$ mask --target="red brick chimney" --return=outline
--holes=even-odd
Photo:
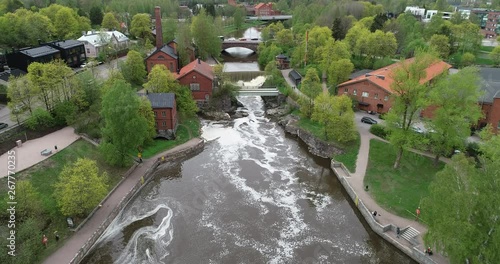
[[[157,49],[161,49],[163,45],[162,27],[161,22],[161,13],[160,8],[161,7],[157,6],[155,8],[155,19],[156,37],[156,47]]]

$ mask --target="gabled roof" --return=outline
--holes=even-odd
[[[394,81],[392,77],[396,69],[400,67],[403,64],[413,63],[414,57],[406,60],[395,63],[388,66],[371,72],[340,84],[338,87],[346,86],[347,85],[365,81],[368,81],[385,90],[390,93],[393,93],[391,86]],[[433,64],[429,66],[426,70],[426,77],[419,81],[422,83],[425,83],[451,68],[451,65],[441,60],[438,60]]]
[[[495,98],[500,98],[500,68],[480,68],[481,82],[480,89],[484,92],[481,98],[480,97],[480,102],[487,103],[492,103]]]
[[[187,74],[193,71],[195,71],[205,76],[211,80],[215,79],[214,78],[214,75],[213,68],[207,63],[199,59],[197,59],[185,66],[181,69],[178,75],[176,75],[176,79],[180,79],[181,78]]]
[[[261,8],[265,5],[267,4],[264,3],[260,3],[254,6],[256,7],[253,8],[257,9]]]
[[[163,45],[161,49],[156,49],[150,54],[148,56],[146,59],[146,60],[155,54],[159,52],[165,53],[167,55],[173,58],[173,59],[177,59],[178,57],[176,53],[175,55],[174,49],[166,44],[164,45]]]
[[[34,58],[37,57],[45,56],[47,55],[59,53],[59,51],[58,50],[46,45],[38,47],[26,49],[18,51],[21,53]]]
[[[290,77],[294,79],[295,80],[301,80],[302,78],[302,77],[296,70],[292,70],[291,72],[290,70],[289,77]]]
[[[367,73],[369,73],[373,71],[374,70],[367,69],[364,69],[357,71],[353,73],[349,76],[349,80],[351,80],[364,75]]]
[[[79,38],[78,37],[78,41],[83,42],[87,42],[91,44],[96,47],[105,45],[109,43],[113,36],[119,42],[124,42],[130,40],[124,34],[120,32],[115,30],[116,31],[105,31],[95,32],[91,31],[87,32],[87,34]]]
[[[137,94],[140,96],[146,96],[151,103],[151,105],[153,109],[162,108],[174,108],[175,97],[175,93],[148,93],[146,94],[142,93]]]
[[[76,40],[64,40],[62,41],[58,41],[50,43],[50,45],[54,47],[55,46],[59,47],[63,49],[68,49],[74,47],[78,47],[76,46],[84,45],[82,43]]]

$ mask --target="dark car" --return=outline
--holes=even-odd
[[[0,123],[0,129],[3,129],[8,127],[8,124],[4,123]]]
[[[377,124],[377,121],[370,117],[365,117],[367,116],[363,117],[362,117],[361,121],[362,123],[373,124]]]

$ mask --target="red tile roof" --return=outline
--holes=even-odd
[[[403,61],[395,63],[383,68],[375,70],[366,75],[359,76],[353,79],[345,82],[337,86],[339,87],[363,81],[367,80],[391,93],[393,93],[391,86],[394,81],[392,77],[395,70],[403,64],[411,63],[414,61],[414,57]],[[419,82],[426,83],[440,74],[446,71],[452,67],[451,65],[441,60],[438,60],[433,64],[429,66],[426,70],[426,77]]]
[[[181,78],[192,71],[195,71],[205,76],[211,80],[215,79],[214,78],[214,75],[213,68],[207,63],[203,61],[197,59],[182,68],[179,73],[180,74],[175,74],[177,80]]]

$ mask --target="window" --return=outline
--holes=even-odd
[[[162,124],[163,127],[167,126],[166,125],[166,121],[163,121]]]
[[[348,88],[345,88],[344,91],[344,93],[348,93],[349,89],[348,91]]]
[[[375,93],[374,95],[374,99],[378,99],[378,93]]]
[[[388,101],[389,97],[387,95],[384,97],[384,101]]]
[[[170,62],[169,70],[172,72],[174,72],[174,66],[172,62]]]
[[[200,86],[199,83],[191,83],[190,86],[190,90],[193,91],[198,91],[200,90]]]
[[[362,97],[369,97],[369,93],[367,92],[362,92]]]
[[[86,50],[86,53],[90,53],[90,49],[88,47]]]
[[[353,91],[353,95],[357,95],[357,90],[355,88]]]
[[[157,111],[152,111],[154,112],[154,116],[157,117],[158,115]]]
[[[166,112],[164,111],[162,111],[162,116],[165,117],[166,116]]]

